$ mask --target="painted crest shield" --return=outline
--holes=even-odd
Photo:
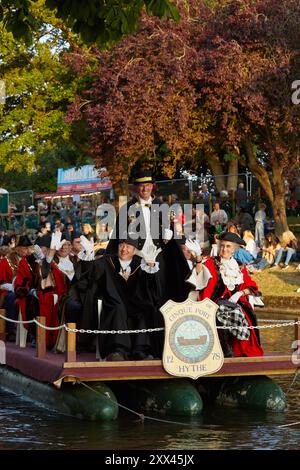
[[[178,303],[171,300],[167,301],[160,309],[164,317],[165,323],[165,339],[163,355],[163,368],[171,375],[182,377],[189,377],[194,379],[217,372],[222,367],[224,360],[224,355],[219,340],[216,325],[216,314],[218,307],[214,302],[209,299],[198,302],[188,299],[184,302]]]

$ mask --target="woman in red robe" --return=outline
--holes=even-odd
[[[196,271],[200,275],[202,280],[197,287],[198,293],[198,300],[202,300],[208,298],[219,304],[223,301],[228,301],[239,306],[244,314],[246,320],[249,326],[256,326],[257,324],[251,301],[254,299],[258,292],[258,288],[256,284],[250,277],[244,265],[240,267],[233,257],[236,246],[246,244],[238,235],[227,232],[222,237],[219,257],[210,257],[204,261],[199,254],[196,259]],[[231,334],[226,334],[231,330],[219,330],[219,335],[221,340],[225,338],[232,351],[232,356],[263,356],[263,351],[260,342],[259,334],[257,329],[251,329],[249,337],[247,340],[238,339]]]

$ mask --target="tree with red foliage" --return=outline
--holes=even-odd
[[[99,65],[93,76],[92,84],[70,109],[67,120],[79,123],[86,122],[90,131],[90,146],[99,164],[107,167],[116,187],[121,185],[121,191],[126,192],[127,180],[133,166],[140,159],[151,164],[158,160],[157,151],[159,142],[164,142],[169,150],[161,163],[162,171],[170,175],[174,174],[178,161],[186,147],[187,134],[192,135],[192,126],[187,125],[192,118],[192,112],[196,107],[196,91],[194,86],[196,57],[197,53],[189,38],[188,12],[182,8],[182,20],[179,24],[169,21],[158,21],[145,15],[141,22],[141,26],[138,32],[128,37],[107,52],[98,52],[97,58]],[[200,148],[203,137],[201,133],[196,132],[190,140]],[[68,55],[67,60],[72,61],[72,56]]]
[[[208,2],[191,1],[179,3],[182,21],[177,24],[169,21],[163,22],[144,16],[139,31],[108,51],[95,53],[99,64],[88,87],[69,110],[68,119],[76,125],[87,124],[90,134],[89,146],[99,165],[106,165],[115,183],[125,181],[137,159],[160,167],[169,176],[173,176],[178,165],[197,166],[201,154],[213,168],[230,154],[232,162],[236,158],[240,164],[249,168],[259,181],[272,205],[278,234],[287,229],[284,192],[284,170],[299,163],[300,107],[293,104],[291,86],[298,74],[300,36],[297,25],[300,12],[299,2],[295,0],[231,0]],[[161,161],[157,152],[162,141],[168,150]]]
[[[241,1],[234,0],[216,10],[210,26],[212,40],[207,39],[207,47],[202,48],[201,54],[205,75],[201,81],[202,87],[201,95],[205,103],[209,103],[212,111],[218,115],[217,128],[223,137],[223,145],[232,149],[243,165],[248,167],[257,178],[272,205],[276,227],[276,231],[279,235],[288,228],[286,216],[285,203],[284,173],[287,168],[299,166],[300,107],[293,104],[291,98],[291,86],[299,72],[300,56],[299,52],[300,40],[298,21],[300,14],[300,4],[295,0],[275,0]]]

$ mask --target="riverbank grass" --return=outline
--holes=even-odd
[[[257,284],[259,289],[264,295],[271,296],[289,296],[300,297],[300,293],[295,292],[300,288],[300,271],[296,270],[297,265],[293,265],[286,270],[279,269],[273,270],[267,269],[261,272],[251,275]]]

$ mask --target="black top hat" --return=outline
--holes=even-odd
[[[130,234],[128,234],[128,235],[121,238],[120,237],[119,244],[124,243],[125,243],[132,246],[136,248],[138,248],[139,244],[139,241],[140,240],[131,238]]]
[[[139,171],[135,176],[134,183],[135,185],[147,183],[154,183],[154,181],[152,177],[152,174],[150,170],[145,170],[143,171]]]
[[[45,247],[50,248],[51,242],[51,235],[49,234],[47,234],[40,237],[39,237],[35,240],[35,244],[41,247]]]
[[[227,241],[241,245],[246,246],[246,242],[236,234],[231,232],[226,232],[222,234],[221,233],[220,240]]]
[[[30,240],[28,236],[26,235],[21,235],[17,240],[16,247],[25,247],[32,246],[33,244]]]

